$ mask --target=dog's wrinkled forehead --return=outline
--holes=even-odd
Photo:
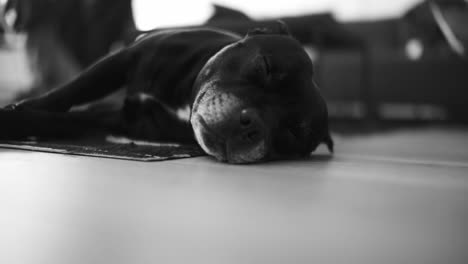
[[[248,35],[243,39],[224,48],[209,60],[200,74],[201,80],[206,81],[216,79],[226,82],[233,81],[237,82],[241,80],[259,86],[268,86],[268,84],[284,85],[287,84],[292,87],[297,87],[303,85],[297,80],[312,79],[313,73],[313,67],[310,59],[299,42],[287,35],[267,34],[256,34],[254,35]]]
[[[288,109],[293,104],[311,105],[309,100],[314,98],[313,71],[312,62],[300,43],[289,35],[286,28],[281,28],[274,33],[266,29],[256,29],[250,32],[242,39],[224,48],[211,58],[200,72],[195,84],[195,90],[208,89],[216,87],[217,93],[226,92],[233,93],[249,102],[261,97],[261,104],[269,103],[274,105],[289,104]]]

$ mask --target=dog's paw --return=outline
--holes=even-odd
[[[26,99],[3,107],[3,110],[10,111],[16,111],[35,110],[47,110],[42,103],[41,100],[33,99]]]
[[[11,104],[6,106],[2,108],[2,110],[7,111],[17,111],[21,109],[20,104],[18,103],[13,103],[15,104]]]
[[[22,101],[11,104],[4,107],[3,109],[9,111],[22,111],[30,109],[35,109],[34,105],[31,105],[28,101],[24,100],[26,101]]]

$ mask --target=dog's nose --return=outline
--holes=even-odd
[[[192,123],[197,140],[202,147],[207,153],[216,157],[220,160],[232,163],[248,163],[258,161],[264,158],[267,151],[267,143],[268,133],[266,125],[258,110],[254,108],[240,108],[230,109],[229,113],[223,112],[224,115],[220,117],[215,112],[205,113],[205,115],[198,114],[192,117]]]
[[[256,112],[252,109],[242,109],[240,113],[240,123],[241,127],[246,128],[250,127],[255,121],[256,117],[257,119]]]
[[[241,110],[239,114],[238,129],[238,134],[231,137],[231,141],[237,145],[233,148],[238,148],[242,149],[249,148],[259,143],[265,137],[261,119],[258,113],[255,109],[251,108],[247,108]]]
[[[235,163],[243,163],[257,161],[263,157],[265,153],[266,135],[265,127],[258,111],[252,108],[246,108],[238,112],[238,120],[234,130],[235,132],[230,135],[227,139],[226,150],[227,158],[228,162]]]

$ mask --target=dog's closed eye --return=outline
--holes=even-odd
[[[303,138],[306,133],[305,134],[305,130],[298,126],[290,126],[292,127],[288,127],[287,130],[294,138],[298,140]]]
[[[266,75],[269,76],[271,75],[271,65],[269,60],[267,56],[263,55],[262,58],[263,59],[263,63]]]

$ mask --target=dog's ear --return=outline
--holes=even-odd
[[[253,28],[248,31],[247,36],[260,35],[272,34],[283,35],[291,36],[290,30],[285,22],[281,20],[277,20],[276,22],[276,26],[272,26],[259,28]]]
[[[72,81],[60,88],[52,91],[46,96],[56,98],[64,104],[69,104],[65,107],[69,107],[86,103],[102,98],[119,89],[127,83],[128,79],[128,73],[132,63],[133,53],[131,48],[124,48],[99,60],[91,66],[86,69]]]
[[[322,141],[327,147],[330,153],[333,153],[334,151],[334,143],[329,131],[327,131],[323,140]]]
[[[287,25],[283,20],[277,20],[277,22],[279,26],[279,34],[284,35],[292,36],[291,35],[291,33],[288,26]]]
[[[255,28],[249,29],[247,35],[246,35],[247,37],[256,35],[260,35],[271,34],[271,30],[267,28],[263,27],[265,28]]]

